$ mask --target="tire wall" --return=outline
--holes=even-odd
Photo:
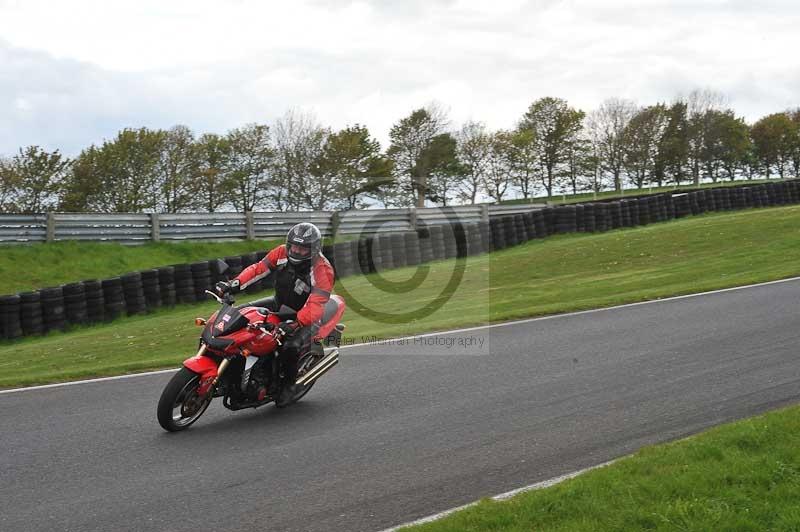
[[[467,257],[495,251],[552,235],[580,232],[592,233],[646,225],[710,212],[769,207],[800,203],[800,180],[789,180],[778,183],[700,189],[686,192],[658,194],[550,207],[525,213],[496,217],[476,223],[461,223],[429,225],[412,232],[387,232],[325,246],[323,253],[334,266],[337,278],[361,275],[440,260]],[[263,259],[265,251],[222,258],[230,268],[222,275],[217,260],[174,265],[134,272],[102,280],[89,280],[0,297],[0,341],[64,330],[72,326],[111,321],[125,316],[147,313],[159,308],[205,301],[210,297],[204,293],[221,280],[235,277],[245,268]],[[268,276],[246,290],[254,292],[272,287],[272,277]]]

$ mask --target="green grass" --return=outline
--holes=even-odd
[[[4,281],[0,292],[8,294],[89,279],[103,279],[133,271],[169,265],[242,254],[269,249],[278,241],[257,241],[209,242],[153,243],[136,246],[127,246],[120,244],[69,241],[26,245],[0,245],[0,276]]]
[[[553,204],[565,204],[592,201],[596,199],[603,199],[626,198],[649,194],[703,188],[725,187],[747,185],[754,185],[781,181],[781,179],[759,180],[747,180],[725,181],[721,180],[716,183],[702,183],[697,186],[691,184],[646,187],[639,189],[625,189],[622,194],[612,191],[605,191],[596,193],[590,192],[584,192],[576,194],[555,194],[551,197],[543,196],[538,196],[527,200],[523,199],[505,200],[502,204],[546,203]]]
[[[644,448],[632,456],[549,488],[525,493],[504,502],[485,500],[474,506],[432,523],[402,529],[410,532],[559,531],[579,532],[645,530],[666,531],[800,531],[800,407],[793,407],[715,428],[709,431],[677,442]]]
[[[372,336],[387,337],[532,316],[594,308],[760,282],[800,275],[800,206],[712,214],[643,227],[598,234],[574,234],[548,238],[468,260],[461,281],[449,299],[439,295],[455,271],[453,260],[429,264],[425,281],[414,290],[402,290],[400,285],[379,288],[381,280],[377,275],[346,278],[340,282],[337,291],[346,292],[349,309],[344,316],[350,341]],[[55,333],[42,338],[29,338],[0,345],[0,387],[27,385],[175,366],[195,349],[198,331],[192,324],[194,316],[208,316],[217,304],[209,303],[193,306],[185,306],[65,333]],[[397,320],[377,320],[375,311],[389,314],[410,311],[418,318],[418,307],[439,301],[442,308],[423,319]],[[408,280],[414,270],[401,268],[383,274],[386,280],[398,283]]]

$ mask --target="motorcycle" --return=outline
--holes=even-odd
[[[263,406],[276,400],[281,392],[282,375],[277,353],[282,341],[282,336],[277,324],[294,318],[294,311],[286,307],[273,311],[261,306],[236,307],[232,295],[221,296],[206,290],[222,307],[207,319],[196,318],[195,323],[203,328],[199,348],[195,356],[187,359],[165,387],[158,402],[157,415],[160,426],[170,432],[185,430],[200,418],[214,399],[221,396],[223,405],[232,411]],[[296,402],[308,393],[316,381],[338,363],[341,336],[344,326],[339,321],[345,310],[344,300],[339,295],[332,295],[325,308],[318,330],[309,347],[301,352],[298,358],[297,391],[288,404]]]

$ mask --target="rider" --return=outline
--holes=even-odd
[[[275,295],[270,310],[277,311],[283,304],[296,311],[296,320],[281,321],[277,326],[285,338],[279,352],[279,359],[283,368],[284,380],[276,406],[287,405],[297,392],[296,385],[298,354],[307,346],[319,329],[319,321],[323,315],[324,308],[330,297],[334,282],[334,269],[321,252],[322,238],[320,230],[313,223],[300,223],[291,228],[287,235],[286,243],[271,250],[264,259],[246,268],[233,281],[217,283],[216,288],[220,294],[238,292],[271,273],[275,274]]]

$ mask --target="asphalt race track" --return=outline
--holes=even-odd
[[[440,336],[440,345],[371,345],[343,350],[341,363],[300,403],[285,411],[271,407],[230,413],[216,401],[195,426],[180,434],[165,434],[155,419],[156,402],[170,375],[162,374],[0,395],[0,531],[69,531],[320,530],[374,531],[628,454],[644,445],[678,438],[717,424],[800,401],[800,280],[719,293],[566,316]],[[484,348],[469,350],[447,344],[449,338],[484,339]]]

